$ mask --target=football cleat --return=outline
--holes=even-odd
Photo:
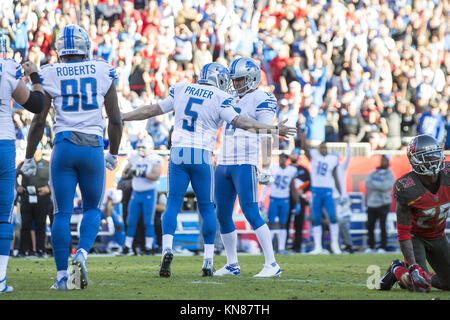
[[[202,277],[213,276],[214,274],[214,270],[212,262],[209,260],[205,260],[202,269]]]
[[[72,281],[71,281],[73,288],[78,289],[85,289],[88,285],[88,278],[86,264],[86,260],[81,252],[77,252],[73,258],[72,261],[70,274]]]
[[[171,265],[173,258],[173,253],[171,249],[166,249],[162,257],[160,269],[160,277],[170,277],[171,275]]]
[[[394,273],[394,268],[398,266],[402,266],[405,267],[405,264],[401,261],[397,259],[392,261],[386,272],[380,280],[379,290],[390,290],[392,287],[397,281],[397,280]]]
[[[153,248],[144,247],[146,248],[142,249],[141,254],[144,255],[154,255],[154,251]]]
[[[280,276],[282,272],[278,264],[275,263],[275,265],[264,265],[263,269],[257,274],[252,277],[271,277]]]
[[[6,276],[4,279],[0,281],[0,294],[3,293],[9,293],[14,291],[13,287],[7,285],[6,282]]]
[[[120,255],[123,256],[129,256],[134,255],[134,253],[132,249],[127,247],[128,246],[123,246],[122,249],[122,251]]]
[[[314,255],[321,254],[329,254],[329,251],[322,248],[315,248],[315,249],[307,253]]]
[[[338,244],[336,243],[332,243],[331,246],[331,250],[333,254],[342,254],[342,252]]]
[[[64,277],[57,281],[50,287],[50,289],[55,290],[70,290],[72,289],[71,284],[68,277]]]
[[[231,266],[227,264],[223,267],[215,272],[214,271],[214,276],[235,276],[240,275],[241,272],[240,269],[239,265],[233,266]]]

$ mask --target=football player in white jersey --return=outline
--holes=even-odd
[[[86,264],[87,256],[97,236],[101,220],[101,206],[105,185],[105,166],[112,171],[116,167],[118,150],[122,132],[122,125],[115,86],[116,71],[103,60],[89,60],[90,46],[91,42],[86,32],[77,25],[67,25],[57,35],[55,44],[59,59],[59,63],[42,66],[40,75],[43,80],[43,86],[46,96],[44,111],[34,117],[30,129],[26,153],[26,158],[31,159],[42,136],[45,125],[45,121],[52,103],[56,113],[54,128],[55,133],[54,146],[50,163],[50,183],[54,204],[54,219],[52,227],[52,246],[57,272],[57,279],[52,289],[67,290],[73,287],[84,289],[88,284]],[[70,221],[73,209],[73,197],[78,183],[82,195],[83,211],[78,249],[71,262],[71,270],[69,275],[68,264],[70,241]],[[104,156],[103,136],[105,121],[102,117],[102,108],[104,104],[108,120],[109,152]]]
[[[292,179],[297,175],[297,168],[293,166],[287,166],[286,162],[288,158],[287,154],[283,153],[279,155],[279,164],[274,164],[270,166],[269,170],[274,179],[272,183],[265,187],[270,187],[270,199],[268,213],[268,225],[272,234],[272,238],[277,235],[278,245],[278,253],[285,254],[289,253],[285,250],[285,246],[287,238],[287,224],[289,215],[290,203],[290,197],[291,193],[295,192],[295,186]],[[278,223],[276,223],[276,219],[278,216]]]
[[[220,64],[214,62],[203,66],[197,83],[179,82],[170,89],[168,97],[156,104],[145,106],[122,115],[123,121],[142,120],[171,111],[175,111],[175,118],[168,172],[168,197],[166,209],[162,217],[162,256],[160,270],[160,277],[170,277],[171,271],[173,237],[177,226],[177,215],[182,205],[187,188],[190,182],[197,198],[198,209],[202,219],[202,233],[204,241],[204,261],[202,269],[202,276],[213,276],[213,266],[214,242],[216,228],[213,197],[214,180],[212,157],[217,132],[223,121],[240,128],[247,129],[266,130],[284,135],[292,135],[296,129],[282,125],[276,126],[263,124],[252,119],[240,116],[233,108],[233,97],[225,91],[229,88],[229,76],[228,69]]]
[[[281,270],[276,261],[273,250],[270,231],[267,225],[260,215],[258,206],[257,183],[266,184],[270,182],[271,178],[269,170],[271,159],[271,137],[270,132],[262,137],[256,133],[243,131],[232,124],[224,124],[222,142],[215,174],[215,199],[221,235],[227,257],[227,264],[214,274],[219,276],[228,275],[240,275],[237,253],[237,235],[232,216],[236,197],[238,195],[240,206],[246,218],[254,230],[265,257],[265,263],[263,269],[254,277],[269,277],[281,275]],[[264,123],[268,125],[273,123],[277,107],[277,100],[273,95],[257,88],[260,82],[260,75],[261,71],[259,65],[251,58],[242,57],[234,60],[230,67],[230,75],[238,99],[235,108],[241,115]],[[262,167],[257,174],[261,146],[262,148]]]
[[[32,84],[30,91],[22,79],[23,77],[22,67],[15,60],[5,58],[8,52],[6,34],[0,34],[0,128],[0,151],[1,155],[0,164],[0,293],[13,292],[13,287],[7,285],[6,280],[7,267],[9,258],[11,241],[13,237],[13,217],[12,215],[14,206],[16,173],[15,162],[16,149],[15,144],[16,134],[12,116],[11,100],[13,99],[19,104],[29,111],[34,113],[38,113],[42,111],[44,106],[44,93],[38,73],[38,68],[31,62],[25,62],[23,66],[26,75],[30,77]]]
[[[125,242],[122,252],[123,255],[130,255],[132,252],[132,245],[139,219],[142,214],[145,228],[145,248],[142,248],[144,254],[152,254],[154,238],[155,238],[154,223],[154,218],[157,195],[157,188],[162,166],[162,157],[156,154],[152,154],[151,151],[154,147],[153,139],[149,136],[137,141],[136,148],[136,152],[130,155],[129,162],[123,171],[129,172],[133,175],[132,180],[132,187],[133,191],[128,205],[127,228]]]
[[[339,156],[334,153],[328,153],[326,144],[322,142],[317,149],[311,149],[304,143],[305,149],[305,153],[311,164],[310,176],[311,178],[311,200],[310,207],[312,211],[313,223],[313,232],[314,248],[309,254],[325,254],[329,252],[323,249],[322,244],[322,219],[323,209],[327,212],[330,224],[331,250],[334,254],[341,254],[338,241],[339,233],[339,227],[337,221],[335,203],[333,197],[333,189],[335,188],[342,195],[340,182],[337,173],[337,167],[339,163]]]

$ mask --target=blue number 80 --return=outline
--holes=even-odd
[[[81,109],[86,111],[96,109],[98,108],[97,95],[97,82],[95,78],[88,77],[79,79],[80,84],[78,87],[78,81],[74,79],[61,80],[62,111],[78,111],[80,106],[80,96],[81,98]],[[88,92],[88,86],[91,89]],[[80,92],[77,91],[79,86]]]

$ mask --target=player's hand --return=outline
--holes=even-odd
[[[414,264],[408,267],[411,284],[413,284],[413,288],[415,286],[422,288],[427,292],[431,289],[431,278],[428,273],[421,268],[418,264]]]
[[[28,159],[26,158],[23,162],[21,169],[21,172],[26,176],[32,176],[36,175],[37,170],[37,166],[35,160],[32,158]]]
[[[28,76],[34,72],[38,72],[38,68],[37,67],[34,63],[30,61],[27,61],[23,63],[22,66],[24,70],[24,73]]]
[[[341,195],[339,199],[339,204],[342,206],[346,205],[349,201],[350,200],[347,194],[343,194],[345,195]]]
[[[269,170],[261,168],[258,168],[258,180],[259,184],[263,184],[264,185],[269,184],[273,182],[273,178]]]
[[[288,119],[286,119],[284,120],[278,124],[278,135],[281,136],[288,137],[293,136],[297,134],[297,128],[288,126],[285,125]]]
[[[112,154],[108,152],[105,157],[105,166],[110,170],[114,170],[116,167],[118,163],[118,156],[116,155],[112,155]]]

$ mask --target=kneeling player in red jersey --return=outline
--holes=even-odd
[[[405,262],[394,260],[380,282],[380,290],[390,290],[397,280],[401,287],[412,291],[429,292],[432,287],[444,290],[450,290],[450,245],[445,235],[446,222],[450,206],[450,163],[446,163],[443,150],[435,139],[427,135],[419,135],[412,140],[407,151],[407,155],[413,170],[398,179],[394,185],[394,194],[397,204],[396,208],[398,239]],[[431,275],[427,268],[427,260],[435,273]]]

